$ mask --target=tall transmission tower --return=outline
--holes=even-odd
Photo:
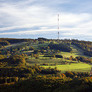
[[[59,13],[58,15],[58,41],[59,39]]]

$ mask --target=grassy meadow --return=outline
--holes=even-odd
[[[58,70],[61,70],[61,72],[70,71],[83,72],[90,72],[91,66],[91,65],[84,63],[74,63],[76,64],[71,63],[71,64],[62,65],[48,66],[43,66],[41,67],[49,68],[49,67],[53,68],[57,67]]]

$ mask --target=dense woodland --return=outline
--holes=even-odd
[[[66,43],[62,44],[64,43],[56,44],[55,43],[51,43],[48,45],[50,48],[51,49],[58,50],[66,52],[70,52],[72,50],[69,46],[69,44],[64,44]]]
[[[58,70],[57,67],[53,68],[49,67],[50,68],[45,68],[39,65],[47,66],[50,65],[48,64],[57,66],[57,63],[63,65],[71,65],[72,63],[76,63],[75,64],[82,62],[80,63],[92,64],[92,58],[82,56],[78,56],[72,57],[74,56],[66,57],[59,53],[63,52],[67,52],[72,54],[72,50],[71,45],[74,45],[78,47],[83,50],[84,54],[88,56],[92,56],[92,42],[75,40],[56,40],[43,38],[33,39],[17,39],[1,38],[0,41],[0,92],[42,92],[91,92],[92,88],[92,77],[90,76],[90,72],[84,72],[68,71],[62,72],[62,70]],[[48,60],[52,60],[52,62],[50,63],[47,63],[47,62],[39,64],[39,59],[43,61],[47,59]],[[32,59],[33,60],[38,60],[38,61],[34,61],[38,63],[31,64],[27,63],[29,62],[33,63]],[[53,61],[55,60],[60,60],[60,62]],[[53,64],[51,63],[53,62],[56,62]]]

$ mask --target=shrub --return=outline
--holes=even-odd
[[[55,55],[56,58],[63,58],[63,56],[61,55]]]

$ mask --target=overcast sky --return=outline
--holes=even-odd
[[[63,39],[74,39],[87,40],[92,41],[92,0],[0,0],[0,38],[4,37],[4,38],[8,37],[9,38],[33,38],[44,37],[46,38],[57,39],[57,31],[58,21],[57,23],[58,16],[57,16],[59,13],[60,17],[60,38]]]

